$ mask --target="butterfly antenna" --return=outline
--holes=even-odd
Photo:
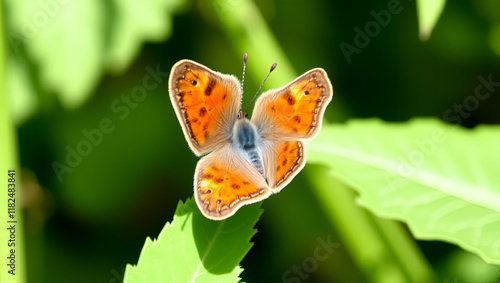
[[[272,71],[276,68],[277,64],[278,63],[274,63],[271,67],[270,71],[269,72],[266,77],[262,83],[254,96],[251,101],[248,105],[245,110],[245,113],[247,113],[247,110],[249,107],[253,102],[257,96],[261,89],[263,85],[269,76]]]
[[[241,95],[242,93],[240,100],[240,112],[242,108],[243,96],[243,89],[244,81],[246,66],[247,61],[248,57],[247,53],[244,53],[243,58],[243,71],[242,78],[241,91]]]

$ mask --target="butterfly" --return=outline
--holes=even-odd
[[[233,215],[242,206],[260,201],[282,190],[304,167],[306,159],[306,147],[304,141],[315,137],[320,130],[325,109],[333,97],[332,86],[326,73],[321,67],[310,70],[282,88],[265,92],[257,99],[250,121],[241,109],[242,93],[240,83],[236,77],[217,72],[191,60],[182,60],[173,65],[169,78],[169,96],[189,147],[198,156],[203,156],[197,164],[194,177],[194,196],[201,213],[207,218],[214,220],[223,220]],[[246,57],[245,53],[244,62],[246,66]]]

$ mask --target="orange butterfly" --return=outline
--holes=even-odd
[[[194,179],[194,193],[197,205],[204,216],[213,220],[222,220],[231,216],[242,206],[260,201],[282,190],[305,165],[306,156],[304,140],[311,139],[316,136],[320,129],[325,109],[332,97],[332,87],[326,72],[319,68],[310,70],[282,88],[265,92],[257,100],[251,120],[247,119],[241,108],[242,93],[239,82],[234,76],[222,74],[190,60],[181,60],[173,66],[169,79],[169,92],[171,101],[189,146],[197,156],[205,155],[197,164]],[[246,53],[244,59],[246,64]]]

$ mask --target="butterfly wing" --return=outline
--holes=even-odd
[[[243,152],[236,150],[228,143],[217,149],[200,160],[197,165],[194,182],[196,203],[204,216],[210,219],[217,220],[223,220],[233,215],[241,206],[260,201],[268,197],[271,193],[264,179],[245,157]]]
[[[306,158],[305,144],[300,140],[313,138],[320,130],[325,109],[332,98],[332,87],[325,70],[317,68],[305,73],[289,84],[279,89],[266,92],[257,100],[252,120],[264,140],[264,161],[267,181],[274,194],[286,186],[298,173],[304,167]]]
[[[265,143],[263,153],[264,151],[264,159],[267,181],[274,194],[282,190],[305,165],[306,155],[306,151],[305,144],[301,141],[274,141]]]
[[[252,121],[257,127],[263,138],[269,140],[276,140],[287,141],[313,138],[319,131],[322,121],[325,109],[332,98],[332,86],[324,69],[316,68],[305,73],[289,84],[279,89],[267,91],[257,100],[252,117]]]
[[[240,85],[237,79],[232,76],[226,75],[213,71],[206,67],[190,60],[181,60],[173,66],[170,74],[169,83],[169,92],[171,101],[189,146],[194,153],[199,156],[212,150],[221,143],[230,139],[233,125],[237,118],[241,96]]]

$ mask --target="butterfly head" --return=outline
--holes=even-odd
[[[237,119],[240,120],[244,118],[247,118],[248,117],[248,113],[246,112],[244,112],[241,110],[240,109],[237,115]]]

